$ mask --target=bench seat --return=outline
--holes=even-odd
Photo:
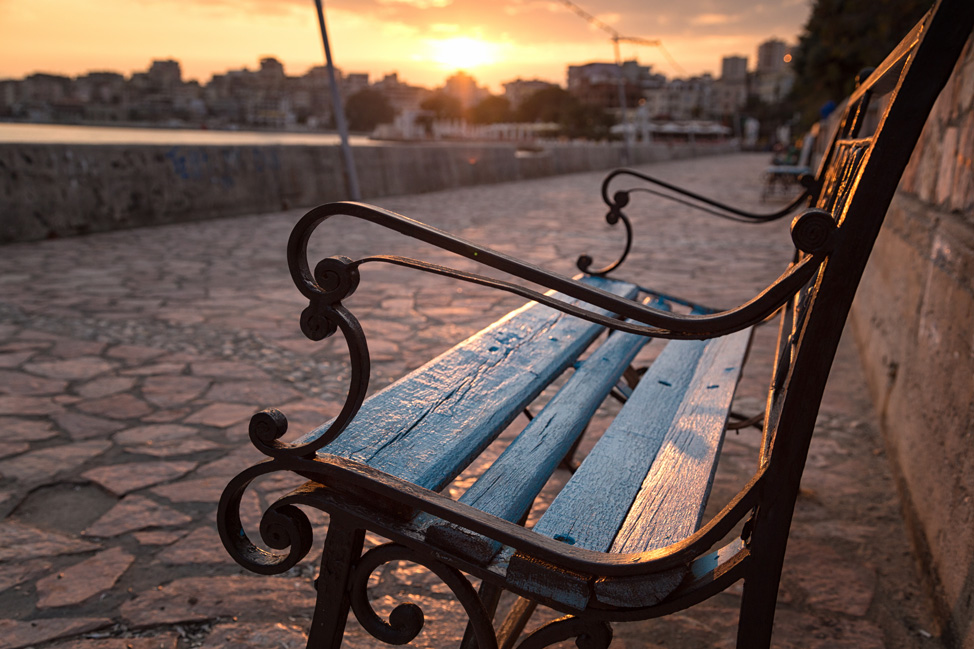
[[[379,392],[369,397],[341,435],[319,451],[319,455],[332,455],[354,460],[426,489],[440,491],[464,470],[539,394],[566,369],[572,366],[603,330],[603,326],[573,317],[544,305],[529,303]],[[638,290],[633,284],[600,278],[586,278],[586,283],[627,298],[634,298]],[[295,442],[302,445],[331,427],[329,422]],[[629,364],[622,365],[610,388]]]
[[[459,502],[509,522],[523,521],[540,491],[649,338],[616,331],[580,361],[604,327],[531,302],[367,399],[343,433],[317,453],[352,460],[429,490],[442,491],[550,384],[569,366],[576,368],[568,380],[478,479],[459,497]],[[534,528],[536,532],[568,544],[600,552],[631,553],[664,547],[688,536],[698,528],[707,501],[729,410],[750,337],[750,329],[713,340],[669,341],[628,397],[621,411]],[[399,515],[406,527],[421,530],[429,544],[482,566],[508,561],[507,578],[511,585],[540,594],[567,607],[583,610],[593,594],[586,577],[552,586],[549,573],[516,555],[498,557],[502,544],[438,518],[421,523],[398,504],[376,502],[374,493],[369,500],[378,509]],[[630,299],[639,293],[634,284],[588,276],[584,282]],[[683,579],[683,571],[669,575],[650,597],[662,598]],[[330,421],[297,441],[307,443],[330,426]],[[599,597],[608,603],[621,596],[603,587]]]
[[[367,399],[345,431],[317,453],[353,460],[426,489],[442,491],[563,371],[573,365],[575,371],[544,407],[460,498],[459,502],[506,521],[523,522],[539,492],[585,430],[590,420],[649,338],[615,331],[582,360],[578,360],[605,328],[531,302]],[[749,329],[716,339],[669,341],[632,391],[617,416],[536,525],[535,532],[568,544],[600,552],[635,553],[661,548],[686,538],[699,527],[714,475],[728,413],[750,339]],[[396,503],[380,503],[371,493],[368,500],[378,509],[399,515],[405,528],[418,530],[428,543],[461,558],[503,574],[510,585],[581,611],[596,593],[602,603],[625,605],[634,596],[630,590],[619,592],[618,580],[593,588],[589,577],[564,573],[554,583],[549,570],[519,556],[497,556],[503,545],[455,524],[424,516],[422,522]],[[678,569],[643,587],[640,600],[655,602],[675,590],[686,572]],[[585,282],[625,297],[634,298],[639,289],[627,283],[591,277]],[[298,442],[302,444],[329,427],[327,423]]]
[[[720,338],[703,341],[670,341],[650,366],[615,419],[534,527],[535,532],[574,546],[602,552],[637,553],[662,548],[685,539],[699,528],[710,491],[733,397],[743,366],[752,330],[746,330]],[[538,570],[536,562],[515,555],[509,562],[508,582],[578,610],[585,610],[591,595],[587,578],[563,572],[553,581],[551,570]],[[639,597],[643,606],[654,604],[674,590],[685,574],[680,570]],[[596,587],[597,598],[603,604],[630,606],[638,594],[611,586]]]

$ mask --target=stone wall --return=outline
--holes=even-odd
[[[0,144],[0,243],[60,236],[310,206],[348,198],[339,147],[302,146],[200,146]],[[617,144],[552,145],[539,152],[518,152],[514,145],[478,145],[446,144],[354,147],[356,166],[364,198],[431,191],[466,185],[520,180],[550,175],[612,168],[622,164],[623,148]],[[653,144],[635,147],[633,164],[730,151],[732,144]]]
[[[974,168],[974,49],[970,40],[948,85],[939,98],[903,178],[859,290],[851,319],[898,483],[913,541],[937,609],[947,647],[974,649]]]

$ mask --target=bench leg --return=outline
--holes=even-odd
[[[518,597],[498,631],[498,637],[500,645],[500,649],[512,649],[535,610],[537,606],[536,602],[522,597]]]
[[[745,580],[737,637],[737,649],[768,649],[770,645],[778,586],[777,582],[762,574],[760,579]]]
[[[488,615],[492,619],[496,611],[502,593],[502,589],[485,581],[481,583],[479,591],[479,596]],[[460,645],[460,649],[478,649],[478,644],[475,635],[475,631],[472,623],[468,622]]]
[[[343,520],[341,516],[333,514],[330,519],[322,556],[319,576],[315,583],[317,591],[316,604],[307,644],[308,649],[337,649],[341,646],[350,606],[350,577],[355,562],[361,555],[364,543],[365,530],[353,528],[350,521]]]
[[[774,516],[768,516],[763,522],[759,511],[755,529],[763,523],[766,527],[761,534],[755,533],[751,541],[750,549],[755,563],[745,578],[738,629],[737,644],[738,649],[766,649],[770,648],[777,599],[792,512],[785,506],[776,513],[785,521],[773,521]]]

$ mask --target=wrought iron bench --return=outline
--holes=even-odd
[[[291,442],[282,441],[287,419],[274,409],[256,414],[250,423],[251,442],[269,459],[242,472],[227,485],[219,506],[219,530],[226,549],[244,567],[262,574],[281,574],[307,555],[312,543],[312,526],[298,505],[324,510],[329,516],[308,647],[340,646],[350,606],[367,631],[386,642],[403,645],[419,634],[424,615],[414,604],[399,604],[386,622],[372,610],[366,592],[369,575],[383,563],[404,559],[426,565],[455,593],[470,618],[464,646],[513,647],[536,603],[568,614],[533,631],[519,646],[538,647],[573,637],[603,648],[612,640],[609,622],[657,617],[691,606],[743,579],[738,648],[768,648],[788,530],[822,393],[844,322],[872,244],[925,119],[974,24],[974,6],[967,0],[942,0],[846,102],[840,126],[820,166],[810,206],[792,222],[796,261],[765,291],[740,307],[717,313],[690,312],[657,295],[641,301],[639,286],[592,273],[578,280],[560,276],[387,211],[355,203],[328,204],[310,211],[295,227],[287,249],[292,278],[310,303],[301,316],[302,330],[315,341],[341,331],[350,348],[352,375],[346,402],[338,417]],[[506,290],[535,300],[366,400],[370,357],[362,327],[341,302],[359,285],[358,267],[370,262],[385,262]],[[702,520],[731,400],[747,350],[750,328],[779,311],[780,329],[756,471],[747,485],[707,522]],[[324,221],[337,213],[363,219],[503,271],[549,292],[399,257],[326,258],[312,271],[307,259],[308,236]],[[522,525],[541,484],[570,451],[592,413],[622,377],[626,402],[608,429],[531,530]],[[577,368],[547,405],[457,501],[440,492],[548,385],[571,365]],[[308,482],[268,507],[259,532],[271,552],[255,546],[240,523],[241,498],[252,480],[279,471],[296,473]],[[639,347],[652,337],[670,341],[641,378],[626,369]],[[500,592],[522,596],[498,632],[491,622]],[[390,540],[362,554],[366,529]],[[865,119],[868,104],[886,100],[875,125]],[[584,355],[605,328],[614,332]],[[483,580],[478,594],[467,575]]]

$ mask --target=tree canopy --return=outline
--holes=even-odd
[[[509,122],[513,120],[513,113],[511,109],[510,102],[505,97],[496,95],[490,95],[479,102],[468,110],[468,117],[471,122],[477,124],[489,124]]]
[[[613,118],[599,107],[585,104],[565,89],[555,86],[551,86],[540,90],[528,96],[519,107],[516,113],[519,122],[551,122],[559,124],[561,135],[573,138],[584,138],[597,140],[609,138],[610,128],[614,122]]]
[[[356,131],[372,131],[380,124],[393,122],[395,115],[395,111],[385,95],[379,91],[369,88],[364,88],[348,97],[345,103],[345,111],[350,129]]]
[[[459,99],[451,95],[441,91],[437,91],[422,101],[420,107],[425,110],[431,111],[436,119],[457,119],[463,117],[463,107]]]
[[[930,0],[816,0],[794,56],[795,83],[794,96],[802,110],[804,122],[817,120],[820,109],[829,101],[838,103],[854,90],[856,77],[863,68],[877,66],[899,41],[921,17],[930,4]]]

